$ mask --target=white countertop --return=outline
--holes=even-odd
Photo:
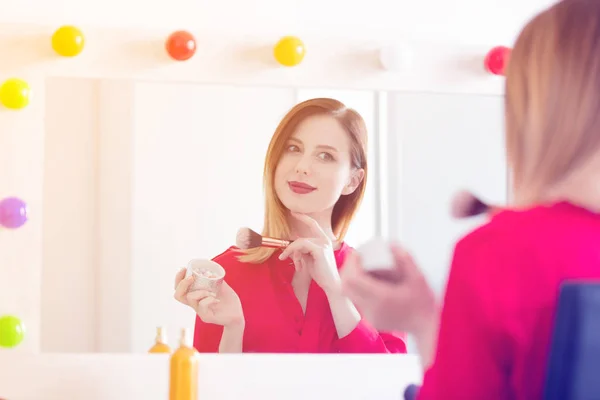
[[[401,400],[407,384],[421,382],[423,372],[415,355],[312,355],[254,354],[199,354],[199,400],[254,399],[267,400],[350,399]],[[22,354],[0,351],[0,399],[13,400],[45,400],[58,399],[113,400],[126,399],[161,400],[168,399],[169,379],[169,355],[159,354]]]

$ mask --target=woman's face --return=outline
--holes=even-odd
[[[275,171],[274,183],[276,194],[285,207],[291,211],[306,214],[314,214],[332,210],[341,195],[351,194],[359,185],[364,175],[364,171],[351,168],[350,153],[351,144],[349,135],[334,117],[323,115],[315,115],[307,118],[301,122],[286,144],[284,151]]]

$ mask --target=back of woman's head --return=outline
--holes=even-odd
[[[582,174],[589,174],[595,171],[600,145],[600,0],[563,0],[536,16],[521,32],[511,53],[506,75],[506,140],[509,163],[512,169],[515,199],[518,204],[526,205],[559,197],[569,197],[569,190],[559,191],[556,187],[569,187],[568,181]]]

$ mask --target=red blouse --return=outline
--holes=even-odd
[[[361,320],[355,329],[345,337],[338,338],[328,301],[324,292],[313,280],[310,285],[305,314],[295,295],[291,284],[295,269],[289,260],[278,260],[277,253],[264,263],[250,265],[237,260],[238,253],[232,247],[213,259],[226,270],[226,281],[239,296],[243,308],[246,323],[243,341],[243,352],[288,353],[406,353],[405,335],[390,333],[379,333],[365,321]],[[223,326],[205,323],[196,315],[194,338],[194,347],[200,352],[218,352]],[[335,253],[338,268],[340,268],[351,248],[344,243]]]
[[[501,212],[488,223],[477,229],[458,242],[450,271],[442,314],[435,361],[425,375],[419,396],[419,400],[450,399],[521,400],[542,399],[555,312],[561,283],[567,279],[596,280],[600,277],[600,215],[564,202],[548,206],[539,206],[528,210]]]

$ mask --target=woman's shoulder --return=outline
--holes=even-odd
[[[350,246],[344,241],[343,241],[341,242],[340,242],[338,247],[334,250],[334,254],[338,268],[339,268],[343,265],[345,260],[350,252],[354,249]]]
[[[211,259],[213,261],[219,264],[226,270],[236,266],[243,263],[239,258],[243,254],[242,250],[235,246],[231,246]]]
[[[234,269],[240,266],[248,264],[248,263],[239,259],[239,258],[245,254],[243,250],[235,246],[231,246],[225,250],[211,259],[213,261],[219,264],[227,271],[231,269]],[[261,265],[265,263],[261,263],[256,265]]]
[[[530,223],[532,210],[521,211],[507,210],[499,212],[472,230],[468,232],[456,242],[456,251],[467,251],[473,249],[478,249],[484,247],[489,251],[490,247],[502,247],[508,243],[513,242],[518,242]]]
[[[485,222],[462,237],[456,244],[456,250],[465,252],[484,251],[488,253],[499,252],[505,252],[507,248],[511,248],[511,253],[515,254],[517,249],[528,251],[539,246],[547,248],[549,237],[558,237],[568,229],[578,230],[577,220],[586,217],[581,209],[567,203],[554,203],[552,204],[535,206],[525,209],[506,209],[496,214]]]

